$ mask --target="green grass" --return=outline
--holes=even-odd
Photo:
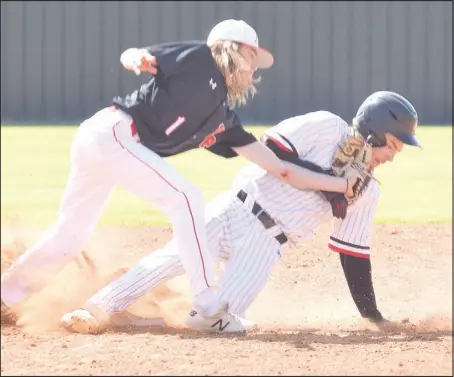
[[[69,149],[76,127],[36,126],[1,126],[1,220],[4,225],[13,219],[18,219],[21,225],[45,227],[51,225],[56,218],[60,199],[65,186],[69,169]],[[377,169],[377,178],[382,182],[381,189],[382,194],[376,216],[376,223],[407,223],[452,222],[452,126],[420,127],[418,134],[424,149],[406,148],[392,163]],[[247,162],[241,158],[225,160],[201,149],[168,159],[170,163],[176,167],[183,175],[202,188],[207,201],[220,192],[230,187],[234,174]],[[150,204],[124,190],[117,187],[98,225],[152,225],[167,224],[167,217]],[[249,127],[251,131],[257,135],[261,134],[267,127]]]

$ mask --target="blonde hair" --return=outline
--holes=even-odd
[[[238,107],[247,103],[249,96],[252,98],[257,92],[256,85],[261,81],[261,77],[253,78],[252,83],[246,86],[241,82],[241,72],[244,68],[245,62],[245,58],[241,55],[240,50],[241,45],[239,43],[231,41],[219,41],[211,46],[212,55],[218,67],[221,71],[226,79],[226,83],[228,88],[227,100],[230,108]]]

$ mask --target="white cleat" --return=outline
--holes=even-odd
[[[78,309],[74,311],[66,314],[62,316],[61,321],[61,325],[67,330],[73,332],[87,334],[96,334],[102,332],[106,326],[102,326],[101,322],[87,310],[83,309]]]
[[[248,320],[248,319],[237,316],[236,316],[240,321],[242,324],[247,330],[251,330],[256,329],[258,328],[257,324],[252,321]]]
[[[194,310],[193,310],[187,318],[186,321],[186,325],[190,328],[201,332],[210,333],[222,332],[225,333],[241,333],[257,327],[254,323],[222,310],[216,315],[204,317]]]

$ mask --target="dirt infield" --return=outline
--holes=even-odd
[[[81,263],[70,263],[48,286],[24,305],[18,326],[2,324],[1,351],[1,375],[105,375],[109,374],[128,375],[334,375],[452,375],[452,225],[380,225],[375,227],[373,247],[373,274],[379,307],[385,315],[397,320],[409,319],[400,332],[384,333],[364,324],[360,321],[347,287],[337,255],[326,248],[329,226],[320,230],[314,240],[298,250],[292,250],[284,257],[265,289],[251,308],[248,317],[259,324],[259,329],[245,335],[202,335],[186,330],[182,323],[190,308],[187,292],[187,280],[181,277],[149,294],[131,308],[134,313],[147,316],[163,316],[173,328],[166,330],[149,330],[138,332],[111,332],[98,336],[70,334],[58,328],[58,318],[66,311],[80,306],[95,290],[136,262],[142,255],[164,243],[170,236],[169,229],[137,228],[98,229],[87,249],[96,266],[96,274]],[[2,228],[2,270],[9,254],[20,252],[40,235],[40,229]]]

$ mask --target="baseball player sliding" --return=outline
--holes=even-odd
[[[199,147],[227,158],[240,155],[257,164],[274,176],[300,188],[308,187],[319,189],[334,187],[334,192],[351,194],[356,177],[338,178],[324,175],[283,163],[275,154],[244,129],[238,116],[232,109],[237,106],[246,104],[248,98],[255,93],[258,80],[254,76],[255,70],[270,68],[274,62],[272,54],[260,47],[256,31],[244,21],[226,20],[215,26],[210,33],[207,41],[188,41],[159,44],[146,48],[130,48],[122,54],[120,60],[125,68],[139,74],[147,71],[152,77],[131,94],[113,99],[112,106],[102,109],[81,124],[75,136],[71,149],[71,169],[68,182],[62,197],[57,222],[42,239],[26,251],[2,276],[2,305],[13,308],[44,285],[46,279],[79,254],[94,229],[114,187],[119,185],[154,204],[168,215],[173,227],[173,241],[184,270],[189,277],[195,308],[200,315],[229,321],[230,313],[218,310],[214,262],[207,243],[205,224],[205,209],[203,193],[163,159]]]
[[[242,332],[256,325],[245,319],[246,311],[264,287],[277,262],[288,248],[306,242],[320,225],[335,216],[335,224],[327,246],[338,254],[352,297],[362,317],[382,325],[387,322],[377,307],[371,275],[370,246],[371,230],[379,195],[379,187],[373,176],[374,169],[387,162],[392,162],[395,156],[402,151],[405,144],[419,146],[415,133],[417,125],[417,113],[408,100],[394,92],[380,91],[369,96],[359,108],[351,127],[339,117],[327,111],[318,111],[287,119],[269,130],[262,140],[284,160],[331,174],[345,175],[348,169],[356,169],[361,172],[361,178],[355,186],[355,196],[349,199],[335,193],[296,189],[257,166],[249,166],[239,172],[230,191],[222,193],[207,205],[206,222],[209,248],[215,260],[227,262],[213,305],[232,314],[228,321],[214,317],[202,316],[195,308],[188,317],[187,326],[203,332]],[[165,247],[148,255],[126,274],[102,289],[88,300],[86,307],[63,315],[61,323],[67,330],[84,333],[97,333],[109,326],[109,318],[114,314],[122,311],[155,286],[185,272],[179,253],[177,240],[172,239]]]

